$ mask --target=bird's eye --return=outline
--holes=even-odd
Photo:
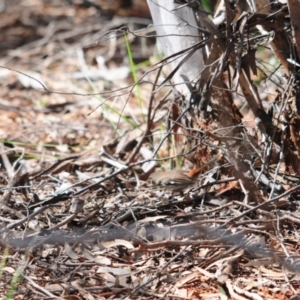
[[[167,185],[175,185],[175,181],[169,181],[168,180]]]

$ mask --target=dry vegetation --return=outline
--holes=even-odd
[[[159,69],[161,56],[155,46],[154,30],[147,27],[151,22],[146,2],[133,1],[131,6],[119,0],[108,6],[106,1],[64,1],[20,0],[2,2],[0,25],[0,87],[0,162],[1,212],[0,216],[1,276],[0,298],[29,299],[258,299],[296,299],[299,291],[299,189],[299,97],[297,66],[286,63],[285,49],[278,58],[271,49],[269,35],[255,41],[255,29],[246,37],[258,46],[255,61],[251,47],[236,55],[234,63],[248,69],[247,76],[256,82],[263,109],[255,111],[242,95],[243,86],[237,84],[238,76],[225,70],[224,77],[228,84],[231,74],[238,90],[234,95],[234,107],[240,123],[229,130],[209,129],[214,118],[213,112],[192,129],[176,123],[182,102],[173,103],[175,91],[166,86],[155,93],[151,93],[166,79],[167,69]],[[147,180],[155,165],[167,169],[167,161],[174,166],[187,170],[205,164],[192,193],[171,195],[149,185]],[[259,14],[247,24],[252,29],[261,22],[265,26],[287,26],[287,6],[283,5],[275,17],[265,20]],[[195,145],[197,162],[184,155]],[[130,55],[135,62],[130,69]],[[140,84],[135,86],[136,78],[141,78]],[[248,27],[240,24],[237,30]],[[221,23],[219,30],[226,32]],[[242,54],[246,60],[238,61]],[[246,166],[248,173],[240,166]]]

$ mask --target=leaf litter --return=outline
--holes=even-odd
[[[239,202],[242,198],[235,189],[237,180],[216,184],[218,195],[212,186],[217,170],[207,170],[212,176],[210,181],[203,179],[206,188],[196,196],[172,195],[152,188],[146,180],[153,166],[151,138],[158,139],[162,132],[157,130],[144,136],[147,103],[151,97],[151,87],[144,85],[140,95],[131,89],[132,82],[128,74],[125,43],[120,36],[126,32],[121,30],[124,23],[136,30],[151,23],[150,18],[141,19],[120,17],[116,6],[111,17],[103,16],[99,23],[99,8],[90,4],[87,10],[85,1],[77,1],[68,5],[59,1],[44,1],[34,0],[31,6],[22,1],[7,3],[0,26],[7,43],[1,50],[0,132],[1,140],[1,239],[2,259],[1,294],[7,294],[14,273],[20,269],[21,278],[15,290],[15,298],[26,299],[56,298],[65,299],[76,295],[82,299],[228,299],[228,294],[234,299],[286,299],[299,289],[297,281],[300,266],[291,259],[298,256],[298,234],[291,229],[298,226],[297,207],[294,202],[284,202],[281,197],[277,203],[277,213],[256,208],[252,214],[241,216],[240,207],[251,210],[250,205]],[[133,55],[137,61],[147,61],[155,51],[154,43],[147,47],[139,38],[131,39]],[[159,125],[169,110],[167,102],[158,105],[160,111],[153,123]],[[158,154],[174,156],[174,150],[163,148]],[[128,161],[130,155],[141,140],[140,150]],[[147,65],[138,70],[140,77],[150,69]],[[149,72],[147,80],[154,82],[154,75]],[[106,40],[101,39],[111,30],[111,36]],[[120,28],[120,35],[114,33],[115,28]],[[139,96],[144,100],[140,109]],[[163,100],[165,95],[162,89],[160,96]],[[225,196],[222,202],[220,196],[223,192]]]

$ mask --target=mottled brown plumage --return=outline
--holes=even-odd
[[[149,179],[152,184],[162,188],[168,189],[174,192],[178,192],[183,190],[194,184],[197,178],[198,177],[194,178],[189,177],[186,173],[180,170],[172,170],[168,171],[162,171],[154,172],[149,178]]]

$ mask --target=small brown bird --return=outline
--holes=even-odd
[[[150,177],[149,178],[150,182],[155,185],[163,188],[171,190],[173,192],[178,192],[183,190],[194,184],[198,176],[191,177],[186,173],[180,170],[171,170],[169,171],[160,171],[152,173]]]

